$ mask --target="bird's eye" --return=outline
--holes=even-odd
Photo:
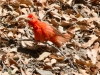
[[[33,19],[35,18],[30,18]]]

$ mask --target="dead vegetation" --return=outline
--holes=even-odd
[[[100,74],[99,70],[100,70],[100,19],[100,0],[0,0],[0,75],[98,75]],[[73,68],[69,62],[68,61],[64,61],[64,57],[54,48],[44,43],[39,43],[37,46],[34,42],[34,34],[31,27],[28,24],[25,20],[25,19],[29,13],[33,13],[36,14],[37,18],[39,18],[39,20],[47,22],[55,27],[62,33],[67,33],[69,34],[68,38],[68,42],[67,42],[60,48],[61,50],[65,55],[67,57],[72,61],[72,64],[77,68]],[[48,41],[49,44],[53,44],[52,43]]]

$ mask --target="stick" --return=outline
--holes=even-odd
[[[69,57],[68,59],[63,52],[58,48],[57,47],[46,42],[44,43],[49,44],[47,45],[51,46],[61,53],[62,57],[63,55],[65,59],[64,60],[64,61],[68,60],[71,65],[71,68],[72,66],[75,70],[77,68],[75,67]]]

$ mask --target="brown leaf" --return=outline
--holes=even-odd
[[[91,60],[93,64],[96,64],[98,52],[99,50],[99,44],[100,43],[96,42],[93,47],[93,49],[89,50],[87,50],[87,55]]]
[[[64,57],[58,57],[55,55],[51,55],[48,57],[50,57],[57,60],[58,61],[64,61]]]
[[[0,75],[9,75],[9,73],[7,72],[5,72]]]
[[[52,65],[56,63],[58,61],[55,59],[51,59],[51,63]]]
[[[68,21],[62,20],[61,22],[61,26],[67,27],[68,26],[73,25]]]
[[[82,66],[83,67],[94,67],[96,66],[92,63],[90,62],[92,61],[85,61],[76,59],[76,64],[78,64]]]
[[[12,32],[9,32],[8,35],[8,37],[14,38],[12,37],[14,36]]]
[[[33,1],[31,0],[16,0],[22,4],[24,4],[28,5],[33,6]]]
[[[75,75],[82,75],[82,74],[75,72],[71,72]]]
[[[95,35],[89,35],[91,36],[88,36],[92,38],[86,43],[82,44],[82,47],[85,48],[89,47],[99,38]]]
[[[47,3],[46,4],[47,0],[39,0],[38,3],[41,3],[43,7],[45,7]]]
[[[22,46],[25,47],[32,47],[33,45],[33,41],[21,41]],[[23,36],[22,39],[29,39],[25,36]]]
[[[58,23],[55,19],[51,19],[51,24],[55,25],[53,26],[58,26],[59,25],[59,21]]]
[[[36,68],[36,69],[36,70],[39,74],[44,75],[55,75],[50,71],[43,70]]]
[[[39,58],[36,59],[38,60],[42,60],[50,55],[52,53],[47,52],[43,52],[39,57]]]
[[[6,64],[9,68],[11,64],[12,65],[18,66],[17,62],[11,58],[7,57],[7,55],[3,55],[2,57],[2,61],[5,63],[3,64]]]
[[[99,70],[100,68],[100,62],[97,62],[96,64],[96,68],[97,66]]]
[[[80,69],[79,68],[79,72],[83,75],[90,75],[86,73],[86,70]]]
[[[75,32],[81,29],[80,26],[70,26],[72,27],[68,28],[67,32],[72,33],[70,34],[75,34]]]
[[[29,68],[26,70],[26,75],[33,75],[33,71],[32,73],[33,69]]]
[[[20,69],[22,75],[26,75],[25,71],[21,68]]]
[[[10,58],[9,59],[10,65],[15,65],[17,68],[18,65],[16,61]]]
[[[12,70],[12,74],[15,74],[18,70],[18,68],[16,66],[12,65],[11,64],[11,68],[14,70]]]

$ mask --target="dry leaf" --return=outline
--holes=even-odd
[[[5,64],[9,67],[12,65],[18,66],[17,62],[11,58],[6,55],[3,55],[2,58],[2,60],[4,63]]]
[[[55,59],[51,59],[51,63],[52,65],[56,63],[58,61]]]
[[[90,47],[94,42],[95,41],[99,38],[95,35],[89,35],[91,36],[88,36],[92,38],[86,43],[82,44],[82,47],[85,48]]]
[[[82,74],[75,72],[71,72],[75,75],[82,75]]]
[[[39,19],[42,20],[45,15],[45,13],[42,9],[40,12],[39,10]]]
[[[63,61],[64,59],[64,57],[60,56],[62,57],[58,57],[55,55],[50,55],[49,57],[57,60],[58,61]]]
[[[78,60],[80,60],[80,57],[79,56],[75,54],[75,57],[74,58]]]
[[[24,4],[28,5],[33,6],[33,1],[31,0],[18,0],[18,2],[22,3],[20,4]]]
[[[25,34],[25,33],[24,29],[20,28],[19,27],[18,32],[19,32],[23,34]]]
[[[27,18],[28,15],[21,15],[17,17],[16,20],[17,21],[19,21],[23,19]]]
[[[17,50],[17,47],[13,47],[15,48],[11,48],[10,51],[11,52],[15,52],[16,54]]]
[[[12,65],[11,66],[12,69],[13,67],[12,74],[15,74],[18,70],[18,68],[16,66]]]
[[[99,70],[100,68],[100,62],[98,62],[97,64],[96,62],[96,68],[97,66]]]
[[[16,55],[15,54],[14,52],[7,52],[6,56],[12,58]]]
[[[27,46],[32,47],[33,46],[33,42],[32,41],[21,41],[22,46],[25,47],[29,47]],[[23,40],[26,39],[27,40],[28,38],[24,36],[22,38]]]
[[[52,4],[48,7],[51,8],[60,9],[60,6],[56,4]]]
[[[72,6],[72,5],[74,1],[75,0],[70,0],[66,1],[66,3],[68,6]]]
[[[49,62],[47,62],[46,65],[52,67],[52,64]]]
[[[22,68],[20,68],[21,74],[22,75],[26,75],[26,74]]]
[[[46,62],[50,62],[50,60],[51,59],[47,58],[43,61],[46,63]]]
[[[24,47],[28,47],[27,46],[24,42],[25,41],[21,41],[21,45]]]
[[[38,0],[38,4],[39,2],[44,8],[46,6],[47,2],[47,0]]]
[[[90,75],[86,73],[86,70],[80,69],[79,68],[79,72],[83,75]]]
[[[63,20],[61,22],[61,26],[67,27],[68,26],[72,25],[69,21]]]
[[[8,37],[12,37],[13,39],[13,34],[14,33],[10,32],[8,33]]]
[[[24,9],[21,9],[21,12],[25,14],[27,14],[28,13],[26,8],[22,8]]]
[[[70,34],[75,34],[76,31],[80,30],[80,27],[78,26],[70,26],[72,27],[68,28],[67,32],[72,33]]]
[[[49,13],[54,17],[59,19],[60,17],[59,12],[58,14],[58,10],[54,10]]]
[[[38,60],[42,60],[50,55],[52,53],[47,52],[43,52],[39,57],[39,58],[36,59]]]
[[[85,61],[76,59],[76,64],[81,65],[83,67],[95,67],[95,65],[90,61]]]
[[[33,70],[34,69],[28,68],[26,71],[26,75],[33,75],[33,72],[32,74]]]
[[[54,75],[51,71],[41,70],[37,68],[36,69],[36,70],[39,74],[44,75]]]
[[[96,42],[93,47],[93,49],[89,50],[87,50],[87,55],[91,60],[93,64],[96,64],[97,60],[97,57],[99,49],[99,44],[100,43]]]
[[[59,21],[58,23],[55,19],[51,19],[51,24],[55,25],[53,26],[58,26],[59,25]]]
[[[60,0],[60,2],[65,3],[67,1],[65,0]]]
[[[9,73],[7,72],[5,72],[0,75],[9,75]]]
[[[88,23],[95,21],[99,21],[98,20],[100,21],[100,18],[96,17],[94,17],[87,20]]]
[[[66,30],[65,32],[62,26],[59,26],[58,29],[61,33],[66,33]]]

